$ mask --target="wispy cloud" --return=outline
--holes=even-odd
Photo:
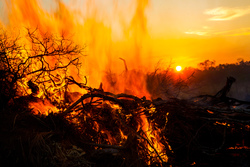
[[[243,8],[230,8],[222,7],[206,10],[204,13],[208,15],[211,15],[212,17],[208,19],[210,20],[215,21],[231,20],[245,15],[250,14],[250,6]]]
[[[186,31],[185,34],[190,35],[207,36],[250,36],[250,27],[246,27],[237,29],[233,29],[225,31],[219,31],[211,28],[207,28],[203,27],[203,28],[198,30],[194,30]]]
[[[191,35],[196,35],[203,36],[208,34],[208,32],[202,31],[188,31],[184,33]]]
[[[249,36],[250,34],[250,27],[246,27],[244,28],[236,29],[232,30],[217,32],[214,33],[214,35],[218,35],[229,36]]]
[[[204,36],[208,36],[210,32],[210,27],[204,26],[200,29],[198,30],[190,30],[185,32],[185,34],[192,35]]]

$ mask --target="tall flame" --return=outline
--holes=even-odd
[[[60,1],[55,1],[58,7],[53,11],[44,10],[39,0],[5,0],[8,7],[8,23],[1,22],[2,25],[9,29],[14,29],[21,36],[25,36],[25,28],[37,29],[40,36],[44,36],[48,34],[62,35],[80,45],[86,46],[85,51],[86,56],[79,57],[83,65],[79,73],[87,76],[88,86],[98,88],[100,84],[105,91],[116,93],[123,93],[132,94],[140,97],[144,96],[150,98],[149,94],[146,87],[146,75],[151,69],[151,63],[150,39],[147,28],[147,18],[145,12],[150,0],[137,0],[134,11],[128,9],[128,12],[134,12],[131,18],[124,19],[120,16],[115,23],[109,23],[99,16],[103,13],[98,13],[97,6],[90,0],[86,4],[86,11],[77,11],[69,6]],[[150,152],[157,152],[161,153],[164,149],[158,138],[158,133],[153,131],[152,126],[148,121],[146,115],[141,116],[142,124],[142,129],[145,133],[145,137],[153,146],[148,146],[149,150],[153,148],[157,149]],[[72,69],[69,75],[73,76],[80,83],[83,79],[78,77],[76,69]],[[45,110],[54,110],[53,105],[47,102]],[[39,110],[41,107],[39,102],[31,104]],[[112,144],[112,136],[105,131],[111,144]],[[94,127],[98,132],[100,126],[95,122]],[[28,47],[32,47],[28,42],[24,40],[24,44]],[[127,138],[121,130],[121,138]],[[167,156],[162,156],[163,160],[167,162]],[[119,15],[119,12],[114,11],[113,15]],[[80,92],[80,90],[75,89],[74,92]],[[104,133],[102,128],[100,132]],[[49,60],[54,64],[53,60]]]
[[[119,17],[115,22],[117,23],[108,22],[99,16],[103,13],[98,13],[97,7],[93,1],[87,1],[86,5],[86,11],[77,11],[71,8],[60,1],[56,1],[57,7],[55,10],[51,11],[45,10],[42,6],[40,0],[6,0],[5,2],[8,7],[8,23],[2,23],[5,27],[18,29],[20,34],[24,35],[22,30],[25,28],[37,28],[41,34],[45,34],[49,32],[53,34],[63,34],[66,38],[70,38],[76,43],[82,45],[86,45],[85,52],[86,55],[81,58],[83,65],[81,72],[88,77],[88,84],[89,86],[98,88],[101,82],[103,86],[104,91],[111,91],[115,93],[121,93],[123,92],[133,94],[139,96],[145,96],[150,99],[150,96],[146,89],[145,75],[151,64],[150,60],[149,37],[147,29],[147,19],[145,13],[146,8],[148,5],[148,0],[137,0],[135,10],[133,15],[128,22],[124,21],[126,19]],[[70,74],[77,78],[76,73],[73,69]],[[116,15],[120,15],[116,10],[111,14]],[[121,34],[116,34],[118,28],[120,33]],[[120,24],[116,26],[112,26],[112,24]],[[133,12],[130,8],[129,12]]]

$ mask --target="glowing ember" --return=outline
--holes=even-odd
[[[243,149],[250,150],[250,147],[246,146],[237,146],[233,147],[229,147],[228,149],[231,150]]]
[[[29,105],[31,109],[32,107],[34,114],[38,114],[49,115],[47,114],[54,112],[52,113],[56,113],[60,110],[57,108],[46,99],[44,100],[40,100],[36,102],[30,102]]]

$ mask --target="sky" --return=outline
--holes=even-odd
[[[200,61],[207,60],[205,59],[215,60],[217,65],[221,63],[235,63],[239,57],[249,61],[250,55],[250,51],[248,47],[250,40],[248,39],[250,34],[250,1],[246,0],[184,0],[174,0],[158,1],[151,1],[150,11],[151,9],[153,14],[149,14],[149,26],[152,26],[153,36],[161,42],[160,47],[169,49],[173,59],[177,62],[183,63],[183,67],[190,65],[195,66]],[[166,46],[171,45],[171,48]]]
[[[177,65],[181,65],[185,67],[191,66],[196,67],[198,63],[208,60],[215,60],[217,65],[224,63],[235,63],[240,58],[246,60],[250,60],[250,47],[248,47],[250,43],[250,1],[248,0],[161,0],[152,0],[146,3],[145,11],[147,35],[150,40],[151,51],[153,55],[152,59],[155,63],[158,60],[171,61]],[[131,0],[63,0],[61,1],[73,11],[86,14],[91,5],[85,5],[91,3],[99,18],[107,25],[111,27],[114,40],[118,40],[124,36],[122,34],[124,30],[121,26],[128,23],[133,16],[136,6],[135,1]],[[56,1],[46,0],[41,0],[40,2],[43,8],[48,11],[52,10],[56,8]],[[7,9],[4,2],[0,0],[0,17],[3,23],[9,22],[6,16]]]

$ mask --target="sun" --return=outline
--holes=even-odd
[[[180,66],[176,66],[176,71],[181,71],[182,69],[182,67]]]

